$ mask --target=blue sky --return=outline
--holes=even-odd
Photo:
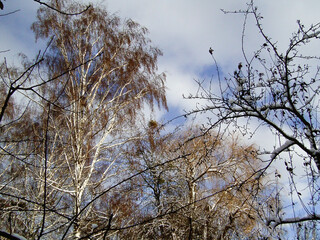
[[[195,103],[182,98],[182,94],[187,95],[194,92],[196,87],[195,79],[211,78],[215,71],[214,63],[208,52],[209,47],[213,47],[215,56],[224,74],[231,73],[242,60],[241,43],[241,38],[243,19],[242,14],[224,14],[220,9],[231,10],[237,10],[246,8],[246,1],[232,0],[203,0],[199,1],[187,0],[163,0],[159,1],[149,0],[100,0],[95,2],[106,7],[108,11],[115,12],[124,19],[131,18],[149,29],[149,36],[153,43],[163,51],[164,56],[159,59],[159,71],[163,71],[167,74],[168,102],[174,111],[173,115],[193,108]],[[265,30],[273,39],[278,41],[279,47],[285,47],[291,34],[297,27],[296,20],[300,19],[307,27],[310,23],[320,22],[320,17],[318,13],[320,2],[316,0],[303,1],[297,0],[290,0],[290,4],[284,0],[273,0],[267,1],[257,0],[256,4],[264,17],[263,23]],[[1,33],[0,42],[0,51],[10,49],[10,52],[0,54],[0,58],[16,56],[18,52],[25,52],[31,59],[42,47],[34,43],[33,36],[30,26],[34,19],[36,10],[40,5],[31,0],[11,0],[5,2],[5,10],[0,13],[6,13],[14,10],[21,9],[18,13],[0,18],[0,29]],[[245,46],[249,55],[261,42],[251,17],[247,28]],[[159,120],[163,117],[164,111],[156,114]]]

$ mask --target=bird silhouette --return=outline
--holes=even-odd
[[[213,50],[210,46],[209,51],[209,52],[212,56],[213,53]]]

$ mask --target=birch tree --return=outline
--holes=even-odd
[[[5,206],[15,212],[20,221],[30,221],[36,224],[35,228],[26,227],[13,229],[8,225],[8,232],[14,231],[27,237],[73,239],[89,236],[96,239],[105,238],[109,233],[110,225],[117,222],[118,218],[129,215],[119,215],[118,202],[124,195],[119,196],[119,192],[110,190],[114,184],[127,176],[121,147],[136,137],[129,133],[136,123],[136,117],[146,104],[152,108],[156,104],[167,109],[164,85],[165,75],[157,72],[157,58],[162,54],[160,50],[152,46],[146,36],[147,30],[131,20],[123,21],[117,16],[110,14],[100,7],[90,8],[72,1],[49,1],[49,6],[39,7],[37,20],[32,27],[37,40],[48,41],[49,47],[43,58],[36,75],[31,76],[37,81],[30,89],[30,94],[26,95],[33,103],[33,113],[28,124],[15,126],[21,128],[20,133],[39,140],[37,146],[31,144],[24,147],[34,151],[32,155],[27,155],[20,167],[24,168],[23,177],[15,178],[13,174],[9,179],[15,187],[15,192],[11,192],[8,184],[2,185],[2,194],[7,197],[11,194],[14,199],[24,202],[25,209],[18,208],[18,201],[16,209],[5,200]],[[3,169],[10,177],[10,172],[6,170],[8,164],[17,167],[14,161],[3,165]],[[74,15],[56,13],[61,9],[65,12],[82,13]],[[23,215],[22,211],[35,213]],[[13,218],[9,213],[5,219]],[[24,184],[17,184],[19,180]],[[124,218],[119,222],[126,222]],[[17,149],[15,156],[19,154]]]
[[[260,170],[260,165],[256,157],[256,149],[252,146],[242,145],[240,140],[236,138],[225,139],[217,134],[204,134],[195,128],[186,131],[179,136],[180,146],[178,152],[182,155],[186,153],[191,154],[181,159],[177,166],[177,174],[182,184],[182,196],[180,204],[188,206],[179,213],[178,219],[183,219],[184,221],[176,220],[177,227],[180,231],[182,238],[191,239],[199,238],[206,239],[214,238],[219,239],[240,239],[244,237],[255,239],[263,236],[265,228],[262,223],[263,221],[259,216],[262,209],[257,202],[258,197],[271,200],[273,197],[265,190],[269,187],[265,182],[250,177]]]
[[[33,180],[33,173],[32,168],[41,166],[34,162],[34,156],[42,152],[41,144],[47,139],[40,137],[45,133],[36,127],[40,124],[34,121],[37,117],[37,113],[31,106],[30,96],[26,97],[28,93],[36,90],[39,85],[39,83],[33,79],[34,71],[42,60],[42,56],[38,55],[37,59],[32,62],[24,62],[20,68],[8,66],[6,61],[2,62],[0,69],[2,92],[0,103],[1,105],[0,122],[1,136],[0,145],[1,153],[0,157],[1,173],[1,188],[0,193],[2,226],[7,230],[8,235],[19,232],[24,236],[30,238],[36,238],[39,224],[33,221],[41,210],[43,189],[39,189]],[[33,134],[35,129],[37,129],[37,135]]]
[[[221,239],[249,237],[253,239],[261,237],[268,233],[262,214],[262,210],[268,202],[272,205],[273,195],[267,190],[269,186],[265,182],[250,178],[260,169],[256,161],[256,149],[252,146],[242,146],[237,138],[229,141],[216,135],[205,134],[195,127],[169,133],[162,133],[162,127],[152,120],[148,125],[145,138],[137,140],[129,151],[132,167],[131,169],[140,170],[146,169],[136,181],[134,189],[138,189],[143,193],[141,203],[142,218],[137,218],[135,223],[131,223],[132,230],[124,230],[121,236],[125,238],[132,232],[137,236],[147,239]],[[258,199],[263,200],[265,204],[258,205]]]

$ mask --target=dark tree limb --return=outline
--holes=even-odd
[[[83,10],[79,12],[72,13],[68,13],[60,10],[42,1],[38,0],[33,0],[36,2],[49,8],[50,9],[51,9],[61,14],[66,15],[72,16],[74,15],[78,15],[83,13],[89,9],[90,7],[91,9],[91,5],[89,5]]]
[[[0,230],[0,236],[10,240],[23,240],[23,238],[18,236],[19,235],[14,235],[2,230]]]

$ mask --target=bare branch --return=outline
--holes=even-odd
[[[299,223],[309,221],[319,221],[320,219],[320,215],[308,215],[310,216],[300,217],[291,218],[281,219],[276,219],[278,220],[272,219],[268,220],[267,225],[273,227],[271,228],[275,228],[279,226],[279,225],[290,224]]]
[[[38,0],[33,0],[36,2],[49,8],[50,9],[51,9],[61,14],[71,16],[79,15],[85,12],[91,8],[91,5],[89,5],[84,9],[79,12],[73,13],[69,13],[62,11],[61,10],[50,5],[42,1]]]

